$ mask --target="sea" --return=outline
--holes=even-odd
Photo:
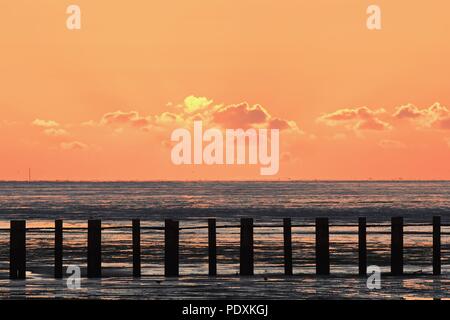
[[[43,182],[0,182],[0,299],[37,298],[124,299],[395,299],[449,299],[450,279],[450,181],[276,181],[104,182]],[[9,280],[9,222],[18,219],[27,220],[27,280]],[[64,279],[53,279],[54,219],[64,220],[64,271],[70,266],[80,267],[82,278],[80,289],[70,289],[67,285],[68,273]],[[379,267],[382,272],[380,289],[368,289],[366,277],[358,277],[357,227],[358,217],[366,217],[368,226],[368,264]],[[164,278],[164,219],[178,220],[180,224],[180,278]],[[102,219],[102,279],[86,279],[87,247],[87,223],[89,219]],[[330,249],[331,275],[324,277],[315,276],[315,221],[316,217],[328,217],[330,225]],[[399,277],[387,276],[390,269],[390,223],[393,216],[403,216],[405,225],[404,250],[406,276]],[[255,277],[239,277],[240,218],[254,218]],[[442,223],[442,276],[432,276],[432,216],[440,216]],[[141,219],[142,278],[132,278],[131,219]],[[283,218],[292,218],[293,276],[284,276],[283,239]],[[210,217],[217,220],[217,277],[208,277],[208,233],[207,224]]]

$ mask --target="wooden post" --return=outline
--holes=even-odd
[[[433,219],[433,275],[440,275],[441,273],[441,217],[439,216],[434,216]]]
[[[391,221],[391,274],[397,276],[403,274],[403,217],[393,217]]]
[[[291,219],[289,218],[284,218],[283,221],[284,246],[284,259],[285,275],[291,275],[293,274],[292,253],[292,238],[291,223]]]
[[[25,279],[26,275],[26,220],[14,220],[10,222],[10,279]]]
[[[330,275],[330,267],[329,244],[329,225],[328,218],[316,218],[316,274],[321,275]]]
[[[165,277],[179,277],[179,222],[170,219],[166,219],[165,222]]]
[[[138,219],[133,219],[132,222],[132,234],[133,256],[133,277],[140,277],[141,275],[141,245],[140,224],[140,220]]]
[[[366,276],[367,274],[367,249],[366,222],[366,218],[361,216],[358,220],[359,224],[358,229],[358,240],[359,268],[359,275],[362,276]]]
[[[63,221],[61,220],[55,220],[55,224],[54,253],[54,277],[58,279],[64,278],[63,277]]]
[[[88,220],[88,259],[87,276],[90,278],[100,278],[101,276],[101,220]]]
[[[216,219],[208,219],[208,253],[209,271],[209,275],[212,276],[216,276],[217,274],[217,258],[216,237]]]
[[[254,274],[254,258],[253,223],[253,218],[241,218],[240,241],[240,275],[247,276]]]

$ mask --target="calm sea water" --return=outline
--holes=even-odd
[[[435,278],[430,275],[432,262],[431,216],[441,214],[444,225],[450,223],[450,182],[371,182],[323,182],[110,182],[100,183],[36,182],[32,183],[0,182],[0,298],[40,297],[105,298],[109,299],[124,298],[152,299],[157,298],[272,298],[293,299],[316,298],[418,298],[449,297],[450,281],[450,226],[442,226],[443,277]],[[64,280],[53,280],[53,234],[51,229],[56,217],[64,220],[64,266],[76,264],[86,273],[86,231],[72,228],[86,227],[88,218],[101,218],[106,229],[102,232],[102,266],[105,277],[101,280],[83,280],[83,290],[74,292],[67,289]],[[391,277],[383,280],[384,289],[380,291],[367,290],[365,280],[354,276],[357,272],[357,229],[355,225],[358,216],[366,216],[371,227],[368,231],[368,263],[378,265],[384,271],[389,271],[390,257],[389,217],[395,215],[405,216],[405,237],[405,271],[411,273],[422,273],[420,277],[399,278]],[[182,276],[178,281],[163,278],[164,234],[161,230],[143,229],[141,238],[143,278],[139,281],[130,277],[132,271],[130,218],[142,218],[142,227],[161,227],[166,217],[180,219],[180,272]],[[27,219],[27,278],[25,282],[9,281],[8,276],[9,238],[8,219]],[[315,277],[314,251],[315,243],[313,222],[315,216],[330,216],[330,239],[331,271],[335,276],[328,278]],[[243,278],[236,276],[239,270],[239,219],[243,216],[255,217],[255,277]],[[283,277],[283,236],[280,222],[283,217],[292,217],[294,225],[301,225],[292,229],[294,277]],[[208,278],[208,253],[206,217],[217,217],[217,240],[218,278]],[[110,230],[106,227],[124,227]]]
[[[450,210],[450,181],[439,181],[383,182],[369,181],[323,182],[103,182],[95,183],[73,182],[39,182],[31,183],[9,182],[0,182],[0,219],[22,218],[33,219],[44,219],[58,217],[69,219],[85,219],[91,217],[114,219],[128,219],[132,217],[156,220],[173,215],[179,218],[201,218],[207,216],[229,218],[242,216],[271,217],[291,216],[299,218],[325,214],[336,219],[348,218],[363,214],[375,219],[383,219],[393,214],[403,215],[412,219],[428,218],[433,214],[447,215]]]

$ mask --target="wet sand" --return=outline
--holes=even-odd
[[[0,244],[0,298],[89,298],[112,299],[284,299],[393,299],[443,298],[450,296],[450,249],[447,235],[450,227],[443,227],[442,250],[442,277],[431,276],[432,248],[431,225],[405,226],[405,272],[410,274],[404,277],[393,277],[382,275],[382,290],[367,290],[366,278],[357,277],[357,230],[354,224],[346,226],[330,226],[331,277],[316,277],[314,261],[315,238],[311,221],[293,220],[294,225],[302,225],[292,228],[294,277],[283,276],[283,235],[279,220],[255,221],[255,277],[239,277],[239,220],[218,220],[217,238],[218,252],[218,277],[208,277],[206,220],[180,221],[180,279],[168,279],[163,277],[163,231],[145,228],[162,227],[162,221],[142,221],[142,279],[132,279],[131,232],[129,221],[104,221],[102,237],[102,270],[104,277],[100,280],[86,278],[86,253],[87,231],[72,228],[86,228],[86,221],[64,221],[64,266],[77,265],[82,269],[82,290],[68,290],[65,280],[53,280],[53,234],[51,229],[55,222],[47,220],[28,220],[27,247],[27,281],[12,281],[8,279],[9,238],[8,221],[1,221]],[[370,227],[368,237],[368,265],[378,265],[384,273],[390,270],[390,227],[385,224]]]
[[[100,280],[90,279],[82,279],[81,289],[73,290],[67,289],[66,280],[57,280],[49,278],[35,277],[29,274],[29,279],[12,281],[7,279],[0,280],[0,299],[9,299],[57,298],[66,299],[236,299],[365,299],[450,299],[450,276],[432,277],[428,276],[382,277],[381,290],[367,290],[365,278],[346,275],[325,277],[307,276],[293,276],[289,277],[272,275],[248,277],[224,276],[215,277],[199,276],[190,277],[184,276],[177,279],[168,279],[163,277],[147,276],[137,279],[129,277],[105,277]]]

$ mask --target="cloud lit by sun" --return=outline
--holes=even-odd
[[[7,30],[2,37],[2,58],[0,62],[0,138],[2,161],[0,180],[24,180],[31,166],[37,179],[102,180],[146,180],[259,179],[258,170],[250,166],[224,167],[175,167],[170,160],[170,133],[178,127],[191,128],[194,121],[201,120],[208,128],[263,128],[280,130],[280,171],[273,179],[450,179],[450,117],[448,85],[450,42],[441,40],[449,38],[450,23],[446,15],[450,8],[450,4],[433,0],[425,7],[417,3],[409,3],[407,14],[401,2],[379,1],[383,11],[383,27],[374,31],[366,28],[367,5],[358,0],[339,1],[288,1],[283,7],[276,2],[247,1],[218,3],[204,0],[181,2],[175,7],[166,1],[141,2],[135,6],[124,6],[118,2],[79,0],[84,19],[80,30],[68,31],[64,23],[66,4],[48,0],[3,5],[0,29]]]

